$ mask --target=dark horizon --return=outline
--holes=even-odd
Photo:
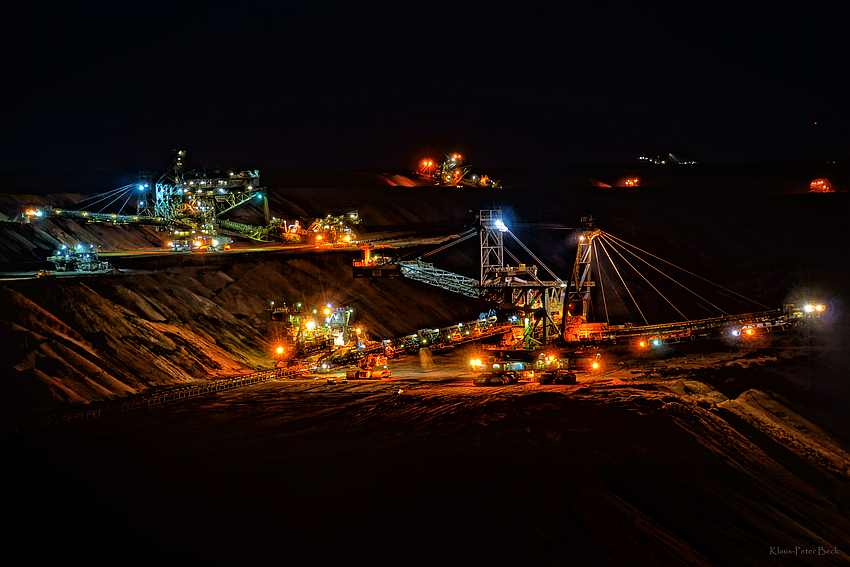
[[[0,171],[65,171],[131,169],[169,162],[171,149],[182,148],[221,166],[276,169],[409,170],[420,158],[458,151],[480,169],[604,163],[629,163],[654,152],[684,153],[701,163],[734,163],[800,159],[841,160],[850,155],[850,120],[836,80],[845,76],[848,47],[835,12],[816,2],[792,9],[693,3],[648,9],[623,2],[603,7],[576,7],[570,11],[538,9],[504,11],[453,4],[450,10],[424,6],[417,15],[395,4],[358,6],[336,3],[280,5],[246,2],[236,8],[221,2],[171,5],[153,2],[142,11],[110,3],[42,9],[19,3],[11,9],[3,39],[5,89],[0,140]]]

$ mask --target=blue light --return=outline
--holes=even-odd
[[[661,341],[660,339],[656,339],[652,341],[652,344],[655,346],[659,346],[661,345]]]

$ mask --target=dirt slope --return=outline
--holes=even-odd
[[[275,565],[285,556],[309,563],[358,562],[381,565],[488,564],[559,565],[763,565],[777,560],[770,550],[812,549],[815,555],[781,557],[783,565],[847,565],[850,528],[846,475],[821,468],[807,476],[798,474],[805,457],[773,456],[783,447],[780,440],[768,446],[758,434],[732,426],[724,408],[705,408],[657,383],[587,382],[574,387],[523,385],[499,389],[477,388],[453,381],[438,383],[411,380],[396,382],[364,382],[333,386],[311,381],[273,383],[114,417],[6,445],[5,484],[23,489],[6,495],[7,509],[19,514],[18,543],[1,551],[18,560],[54,561],[66,555],[62,548],[44,544],[74,542],[74,556],[93,566],[121,557],[122,564],[141,565],[161,559],[219,564]],[[54,512],[46,517],[31,503],[30,492]],[[64,470],[59,483],[49,480]]]
[[[353,279],[350,266],[353,253],[334,253],[307,258],[280,255],[274,259],[244,264],[237,256],[216,258],[217,262],[209,266],[168,268],[156,273],[112,274],[74,279],[30,280],[0,286],[0,319],[6,326],[12,348],[4,351],[0,404],[6,411],[57,407],[69,403],[86,403],[119,397],[164,385],[229,376],[273,367],[268,311],[269,301],[321,305],[330,304],[354,308],[354,318],[374,339],[391,338],[421,329],[475,319],[479,314],[477,302],[429,286],[401,279],[388,280]]]

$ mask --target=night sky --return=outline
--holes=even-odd
[[[634,163],[639,155],[673,152],[707,163],[810,158],[846,159],[850,152],[847,87],[850,65],[846,28],[848,12],[835,12],[836,3],[679,2],[588,2],[578,6],[550,3],[466,3],[249,2],[93,2],[73,3],[21,2],[5,10],[2,40],[2,132],[0,136],[0,171],[150,168],[167,165],[173,148],[184,148],[210,162],[227,167],[375,169],[408,170],[425,154],[460,151],[478,168],[598,163]]]

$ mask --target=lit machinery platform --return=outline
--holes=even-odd
[[[569,280],[562,280],[523,244],[504,223],[501,209],[479,211],[477,228],[461,235],[455,240],[412,261],[403,261],[372,255],[364,248],[364,259],[353,262],[355,277],[402,276],[483,301],[513,327],[500,330],[515,336],[509,348],[532,350],[555,344],[573,349],[582,346],[622,345],[639,348],[650,348],[679,343],[724,338],[729,341],[745,341],[761,334],[786,330],[809,319],[819,317],[827,308],[823,303],[811,302],[801,305],[788,304],[773,310],[684,269],[667,262],[597,228],[592,217],[582,217],[574,233],[577,249]],[[479,241],[480,280],[438,268],[422,258],[477,236]],[[661,323],[650,322],[640,304],[646,299],[637,290],[652,293],[674,321]],[[664,284],[652,282],[634,266],[653,258],[680,271],[675,278],[655,266],[649,265]],[[539,278],[537,265],[524,264],[504,246],[506,234],[552,277],[547,280]],[[612,292],[626,308],[633,321],[617,324],[610,322],[609,307]],[[744,314],[724,310],[709,292],[716,293],[749,308]],[[677,307],[672,301],[691,299],[689,309]],[[700,317],[686,316],[685,311],[705,310],[706,314]],[[684,281],[704,284],[698,293],[686,285]],[[623,278],[628,269],[640,285]],[[600,257],[610,261],[605,269],[599,265]],[[506,264],[506,257],[513,259],[516,265]]]

